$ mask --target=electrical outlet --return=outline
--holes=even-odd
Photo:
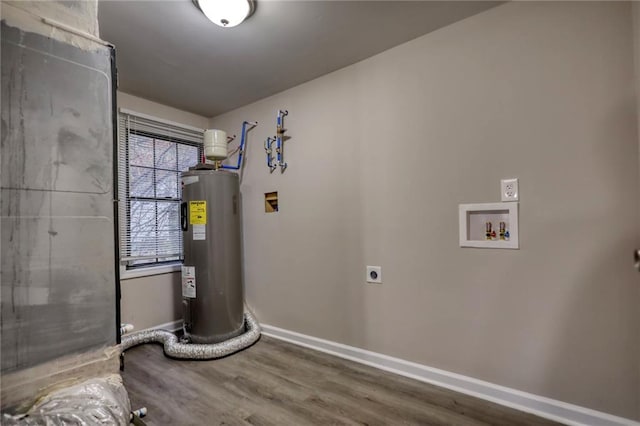
[[[518,178],[514,178],[512,179],[505,179],[501,180],[501,201],[505,202],[514,201],[518,201],[519,199]]]
[[[366,269],[366,281],[369,283],[382,283],[382,274],[381,267],[379,266],[367,266]]]

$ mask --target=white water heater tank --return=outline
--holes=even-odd
[[[205,156],[208,160],[219,161],[227,158],[228,153],[227,146],[227,136],[225,131],[214,129],[207,129],[204,133],[204,152]]]

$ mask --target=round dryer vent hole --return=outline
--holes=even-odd
[[[366,269],[366,281],[369,283],[382,283],[382,274],[381,267],[379,266],[367,266]]]

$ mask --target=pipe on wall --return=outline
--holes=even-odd
[[[164,347],[164,353],[169,357],[177,359],[189,359],[206,360],[220,358],[235,353],[252,345],[260,338],[261,330],[259,325],[252,313],[247,310],[244,314],[245,324],[246,330],[243,334],[220,343],[210,344],[203,344],[183,343],[179,342],[178,338],[174,333],[164,330],[154,330],[142,331],[128,335],[122,337],[122,341],[121,346],[123,351],[135,346],[148,343],[161,343]]]
[[[258,122],[253,122],[243,121],[241,135],[241,139],[238,151],[239,151],[237,162],[236,166],[226,165],[222,165],[221,168],[231,170],[240,170],[242,167],[242,162],[243,156],[245,149],[245,145],[247,134],[247,132],[257,126]]]

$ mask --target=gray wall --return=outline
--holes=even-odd
[[[630,255],[639,242],[638,146],[634,90],[631,7],[630,3],[554,2],[515,2],[498,7],[392,49],[370,59],[213,119],[212,126],[235,132],[242,120],[258,120],[261,125],[250,133],[247,164],[242,183],[246,294],[260,322],[379,352],[556,399],[639,420],[640,276],[632,268]],[[520,251],[458,248],[458,203],[499,201],[499,179],[509,177],[520,178]],[[286,143],[287,172],[270,175],[264,163],[263,140],[274,134],[276,109],[289,109],[285,124],[292,139]],[[383,266],[384,285],[366,285],[364,273],[366,264]],[[280,196],[280,213],[264,214],[263,193],[276,190]]]
[[[114,243],[112,150],[113,143],[110,52],[106,47],[84,39],[78,44],[69,44],[58,38],[22,30],[29,18],[42,25],[32,16],[24,18],[22,9],[29,9],[30,3],[22,3],[18,14],[9,5],[9,14],[3,14],[2,33],[2,121],[1,228],[1,298],[2,372],[26,368],[66,355],[116,345],[116,292]],[[76,8],[79,16],[86,9],[95,9],[95,2],[83,4],[56,5],[59,9]],[[30,12],[37,13],[40,9],[36,7]]]

